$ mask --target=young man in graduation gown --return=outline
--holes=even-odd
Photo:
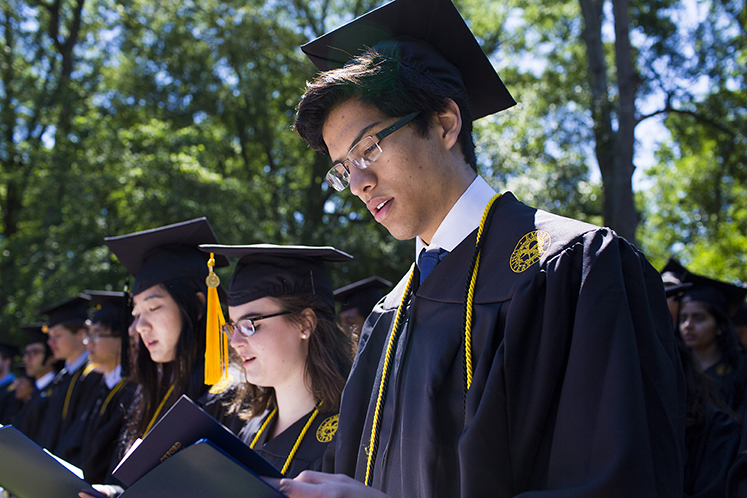
[[[87,482],[94,483],[110,482],[110,473],[118,462],[117,453],[118,445],[125,426],[125,419],[127,412],[134,400],[137,385],[127,379],[129,368],[127,361],[128,335],[128,327],[131,320],[131,312],[126,294],[122,292],[98,291],[86,291],[96,305],[97,310],[93,316],[85,340],[91,364],[95,365],[94,370],[103,375],[94,393],[93,400],[79,418],[80,466]]]
[[[515,104],[450,0],[396,0],[303,47],[320,69],[340,68],[350,57],[374,48],[340,69],[327,70],[310,84],[299,105],[295,129],[316,150],[329,154],[334,165],[327,179],[338,191],[348,185],[396,239],[416,239],[418,262],[365,321],[354,366],[343,394],[337,443],[326,469],[339,475],[306,473],[278,484],[288,496],[505,497],[512,496],[681,497],[682,482],[685,389],[661,279],[639,251],[610,230],[559,217],[524,205],[508,192],[498,196],[477,173],[471,122]]]
[[[21,329],[26,335],[26,343],[23,356],[23,361],[26,374],[34,379],[34,389],[29,400],[17,414],[12,425],[38,444],[38,432],[50,398],[53,391],[52,383],[57,373],[57,361],[47,343],[48,336],[43,330],[47,330],[45,325],[41,323],[21,325]]]
[[[86,409],[101,378],[101,374],[94,372],[93,367],[88,361],[88,353],[83,342],[84,336],[87,332],[88,308],[91,298],[83,293],[74,297],[64,300],[40,311],[40,314],[47,315],[48,343],[56,360],[64,360],[65,366],[53,380],[53,391],[39,431],[39,444],[61,458],[73,464],[78,465],[79,443],[74,424]]]

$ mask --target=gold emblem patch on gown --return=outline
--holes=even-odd
[[[540,260],[541,256],[545,254],[548,250],[551,242],[551,238],[548,232],[539,230],[528,233],[521,238],[517,244],[510,258],[510,268],[516,273],[520,273],[526,270],[532,265]]]
[[[321,443],[326,443],[331,442],[338,428],[339,414],[336,414],[324,420],[320,425],[316,432],[317,440]]]

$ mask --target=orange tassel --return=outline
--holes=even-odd
[[[208,262],[209,274],[205,281],[208,287],[207,304],[207,320],[205,362],[205,384],[214,385],[228,378],[227,370],[229,354],[228,349],[229,345],[227,337],[222,331],[225,321],[220,302],[217,288],[220,284],[220,280],[213,270],[215,263],[214,255],[212,252]]]

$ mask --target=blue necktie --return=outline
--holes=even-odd
[[[421,285],[426,278],[436,266],[448,253],[445,249],[440,248],[438,250],[426,251],[424,248],[421,252],[419,258],[420,280]]]

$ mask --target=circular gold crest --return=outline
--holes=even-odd
[[[324,420],[320,425],[316,432],[316,436],[318,441],[322,443],[329,443],[333,438],[338,428],[339,414],[336,414]]]
[[[210,288],[217,288],[220,284],[220,278],[216,274],[211,272],[206,278],[206,285]]]
[[[549,233],[542,231],[533,231],[523,236],[517,244],[510,258],[510,267],[516,273],[520,273],[528,269],[531,265],[535,263],[546,253],[549,248],[551,240]]]

